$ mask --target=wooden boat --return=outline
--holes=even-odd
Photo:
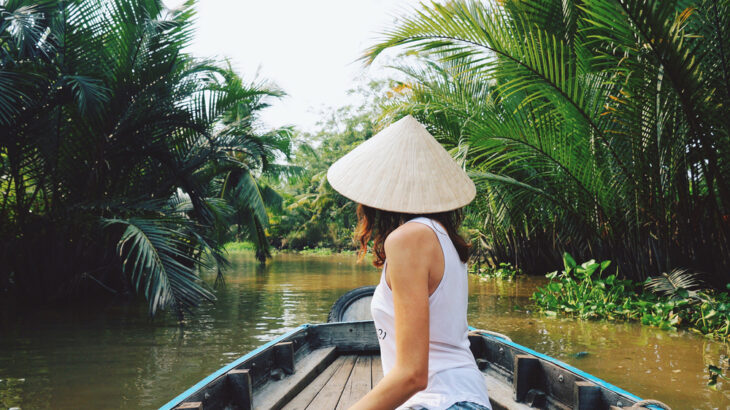
[[[369,391],[382,377],[379,346],[372,320],[360,320],[301,326],[275,339],[218,370],[163,406],[162,410],[183,409],[287,409],[346,409]],[[472,328],[469,338],[476,363],[483,373],[493,409],[607,409],[631,407],[642,401],[639,397],[564,363],[511,341],[508,337]],[[333,308],[336,317],[353,317],[353,310],[362,310],[363,301],[370,295],[361,291],[356,300],[338,301]]]

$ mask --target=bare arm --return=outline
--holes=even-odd
[[[351,408],[355,410],[372,409],[393,409],[400,405],[417,392],[426,388],[428,380],[429,320],[429,269],[432,262],[428,256],[438,244],[438,240],[430,229],[420,224],[405,224],[389,235],[384,244],[388,260],[386,274],[390,281],[393,296],[395,320],[396,354],[396,362],[391,370],[376,386]]]

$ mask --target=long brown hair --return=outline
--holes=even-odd
[[[427,214],[410,214],[386,211],[370,207],[362,204],[358,204],[357,211],[358,223],[355,230],[355,240],[361,245],[358,254],[358,261],[362,260],[367,252],[369,241],[373,240],[373,265],[379,268],[383,266],[386,256],[384,248],[385,239],[391,232],[410,219],[420,216],[431,218],[441,223],[446,230],[457,251],[462,262],[468,261],[471,246],[464,238],[459,235],[458,229],[463,219],[463,215],[460,209],[446,212]]]

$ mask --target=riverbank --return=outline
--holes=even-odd
[[[611,261],[596,262],[592,260],[578,265],[567,252],[564,256],[564,270],[552,272],[545,275],[549,282],[544,286],[538,287],[531,297],[537,310],[549,316],[563,315],[583,319],[602,319],[618,321],[636,321],[665,330],[685,329],[725,343],[730,342],[730,297],[728,293],[704,287],[695,274],[681,270],[648,279],[644,282],[620,279],[615,274],[605,275]],[[483,280],[512,280],[523,273],[509,263],[501,263],[496,267],[470,267],[469,272]]]
[[[315,247],[313,248],[305,247],[302,249],[279,249],[273,248],[271,251],[272,255],[281,254],[290,254],[305,255],[322,256],[345,255],[357,255],[355,250],[342,249],[342,250],[326,247]],[[230,253],[255,252],[255,245],[251,242],[246,241],[242,242],[229,242],[224,245],[225,250]]]
[[[676,271],[641,282],[620,279],[614,274],[605,274],[611,261],[596,262],[592,260],[578,265],[567,252],[564,256],[565,270],[552,272],[546,275],[550,282],[536,291],[531,298],[542,312],[550,316],[564,315],[586,319],[600,319],[633,321],[671,331],[685,329],[725,343],[730,342],[730,297],[727,293],[704,287],[694,274],[684,271]]]

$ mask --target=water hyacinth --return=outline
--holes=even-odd
[[[563,259],[565,268],[561,271],[556,271],[546,274],[550,282],[536,291],[531,298],[537,306],[538,310],[549,316],[561,314],[587,319],[636,320],[644,324],[667,330],[676,330],[681,328],[723,341],[728,341],[730,323],[730,294],[710,289],[701,289],[696,276],[685,271],[675,271],[668,275],[648,279],[644,283],[618,278],[616,273],[606,274],[611,261],[598,262],[591,260],[578,265],[570,254],[565,253]],[[667,281],[670,277],[676,286],[670,293],[666,286],[662,287],[656,284],[663,280]]]

